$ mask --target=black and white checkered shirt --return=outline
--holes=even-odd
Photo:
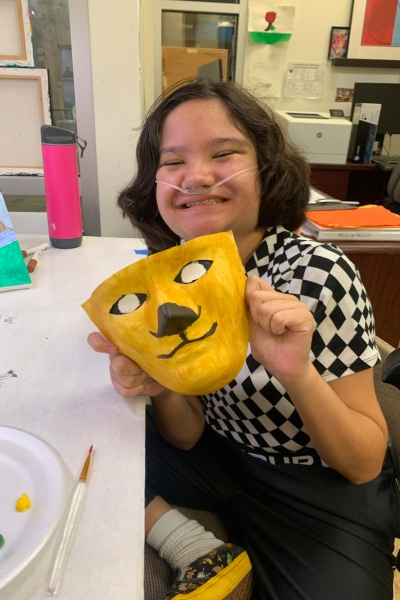
[[[375,343],[374,320],[370,303],[356,268],[338,248],[330,244],[322,244],[292,233],[280,226],[267,229],[265,237],[256,251],[245,265],[246,274],[260,277],[275,289],[295,296],[303,302],[313,314],[315,328],[310,355],[310,359],[321,376],[327,381],[358,372],[373,366],[379,362],[379,353]],[[322,464],[299,415],[284,388],[251,354],[249,345],[248,354],[244,365],[238,376],[221,390],[203,396],[206,421],[214,430],[248,453],[274,464],[287,463]]]

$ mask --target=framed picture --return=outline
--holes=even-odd
[[[400,10],[398,7],[398,3],[391,0],[354,0],[352,11],[349,41],[348,58],[359,59],[400,60]]]
[[[346,58],[347,56],[349,36],[349,27],[331,27],[330,41],[329,46],[328,59],[341,58]]]
[[[43,124],[51,124],[50,107],[47,70],[43,69],[7,68],[0,68],[0,114],[2,118],[2,125],[0,129],[0,175],[32,174],[43,175],[40,128]]]
[[[32,33],[28,0],[0,0],[0,66],[10,66],[33,67],[34,61],[32,39]]]

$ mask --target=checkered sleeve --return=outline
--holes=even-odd
[[[375,326],[371,304],[356,268],[352,262],[343,254],[341,250],[330,244],[319,244],[308,247],[294,268],[293,276],[289,284],[288,293],[292,293],[308,306],[313,315],[315,325],[310,358],[317,370],[326,381],[358,372],[373,366],[379,362],[380,358],[375,339]]]

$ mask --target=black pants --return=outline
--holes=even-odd
[[[187,451],[177,450],[160,437],[156,429],[152,416],[148,413],[146,451],[146,505],[158,494],[171,504],[206,510],[214,510],[233,521],[240,531],[243,547],[248,551],[254,570],[256,582],[255,596],[260,600],[392,600],[394,559],[392,555],[395,537],[400,537],[400,493],[394,478],[392,466],[388,457],[379,478],[362,485],[353,484],[332,469],[326,467],[298,465],[272,465],[239,451],[226,440],[207,427],[202,437],[193,449]]]

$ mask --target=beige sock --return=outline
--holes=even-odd
[[[196,521],[188,519],[176,509],[171,509],[158,520],[151,529],[146,539],[147,543],[159,552],[160,556],[166,560],[173,569],[177,569],[187,567],[196,559],[223,545],[223,541],[216,538],[212,533],[207,531]]]

